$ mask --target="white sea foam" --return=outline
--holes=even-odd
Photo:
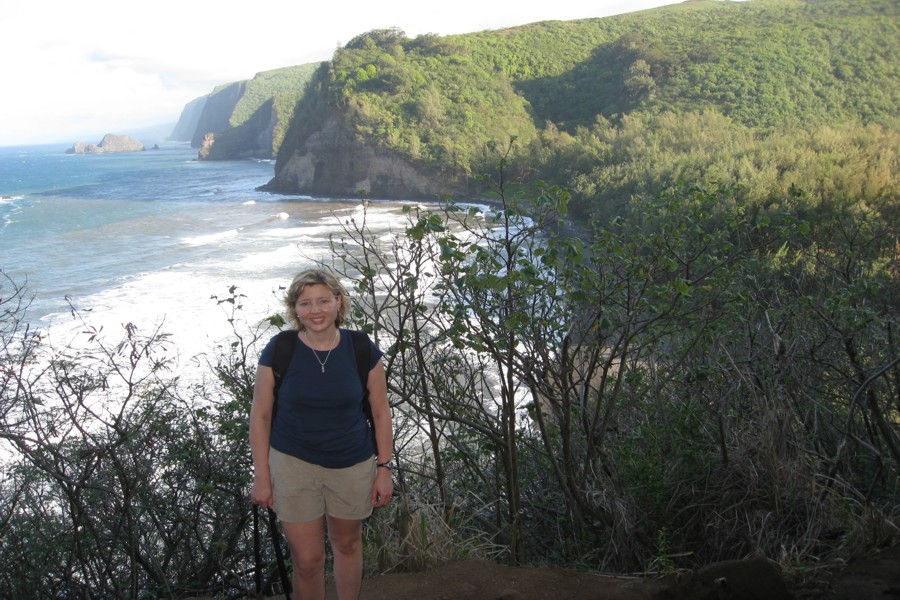
[[[226,298],[230,286],[236,286],[248,322],[259,322],[280,309],[279,287],[285,286],[294,274],[321,261],[328,263],[332,252],[328,236],[341,234],[349,217],[366,226],[378,240],[389,241],[393,229],[405,218],[397,205],[369,206],[365,211],[358,205],[323,211],[299,202],[272,216],[248,215],[252,224],[206,234],[178,238],[184,250],[166,266],[157,270],[130,274],[107,288],[75,299],[77,306],[86,308],[82,315],[89,327],[119,336],[125,324],[132,323],[145,333],[159,327],[172,337],[172,351],[184,369],[191,364],[189,358],[206,353],[231,335],[231,325],[224,310],[231,304],[220,305],[211,297]],[[54,339],[74,343],[87,341],[82,323],[72,321],[68,312],[58,311],[44,319]],[[308,224],[285,227],[286,222],[296,223],[303,221]]]
[[[170,356],[183,368],[189,368],[191,358],[208,353],[218,344],[228,339],[232,333],[228,310],[233,305],[218,302],[214,296],[221,300],[228,298],[231,285],[240,294],[243,313],[249,323],[254,323],[279,310],[275,291],[284,283],[283,278],[240,275],[234,272],[224,278],[207,271],[184,267],[142,274],[113,288],[78,299],[76,308],[85,307],[79,314],[82,320],[73,320],[70,314],[57,313],[47,316],[44,321],[51,339],[58,343],[78,347],[87,345],[90,330],[102,331],[105,338],[115,340],[121,336],[125,325],[134,324],[142,334],[148,334],[157,328],[171,335]]]
[[[263,273],[288,269],[290,265],[295,265],[306,259],[297,243],[293,243],[270,250],[246,254],[238,259],[227,263],[220,263],[221,268],[227,267],[235,272],[243,274],[256,272]]]
[[[328,235],[339,230],[337,226],[333,225],[311,225],[286,228],[269,229],[260,234],[266,237],[279,239],[306,238],[315,239],[313,238],[326,239]]]
[[[225,231],[209,234],[188,237],[183,239],[182,243],[191,246],[201,246],[218,243],[223,240],[235,237],[239,235],[240,231],[239,229],[230,229]]]

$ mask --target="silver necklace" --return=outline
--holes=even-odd
[[[319,359],[318,351],[310,344],[309,346],[321,368],[321,371],[324,375],[325,371],[325,365],[330,357],[331,353],[337,344],[333,345],[328,351],[324,360]],[[306,339],[309,339],[308,334]],[[338,336],[340,335],[338,331]]]

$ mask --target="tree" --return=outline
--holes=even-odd
[[[134,325],[125,325],[118,340],[83,323],[83,345],[55,349],[21,324],[25,323],[25,292],[6,279],[11,291],[3,290],[3,354],[0,361],[3,383],[0,437],[12,453],[4,466],[0,546],[0,595],[43,598],[67,596],[134,598],[146,595],[230,594],[251,588],[247,574],[251,571],[250,504],[245,494],[250,470],[246,435],[235,435],[233,405],[222,390],[200,383],[185,387],[172,374],[167,335],[157,329],[144,336]],[[246,412],[250,397],[240,395],[241,411]]]

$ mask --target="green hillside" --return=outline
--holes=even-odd
[[[424,36],[411,39],[395,28],[360,35],[335,53],[328,73],[326,106],[344,115],[358,141],[395,151],[435,174],[465,180],[490,169],[497,159],[488,149],[517,137],[512,164],[524,181],[540,179],[572,188],[575,209],[584,215],[607,209],[634,193],[659,189],[679,178],[738,181],[758,198],[794,184],[809,189],[822,185],[822,170],[829,171],[829,186],[882,197],[894,187],[893,177],[871,183],[850,179],[863,173],[882,175],[893,159],[883,149],[896,147],[900,62],[897,3],[883,0],[851,1],[754,0],[749,2],[704,0],[612,17],[564,22],[544,22],[503,30],[444,37]],[[857,147],[848,159],[855,163],[835,180],[829,163],[845,161],[841,148]],[[809,170],[812,155],[825,162]],[[297,140],[287,140],[288,154]]]
[[[533,138],[537,131],[526,100],[516,92],[510,79],[499,75],[487,62],[478,60],[463,46],[449,39],[426,35],[410,41],[399,30],[375,30],[359,36],[335,53],[331,64],[329,93],[331,101],[347,115],[360,141],[388,147],[415,161],[423,162],[443,171],[470,173],[479,166],[479,153],[484,144],[516,135],[526,139]]]
[[[596,115],[612,118],[638,110],[698,111],[710,106],[743,125],[759,127],[825,123],[849,119],[887,123],[896,118],[898,86],[879,84],[898,81],[897,4],[890,2],[805,2],[797,0],[755,0],[749,3],[703,0],[604,19],[545,23],[513,29],[498,35],[483,33],[460,38],[480,62],[491,62],[515,82],[517,89],[527,98],[538,118],[555,122],[559,126],[590,125]]]

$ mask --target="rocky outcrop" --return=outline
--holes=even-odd
[[[79,142],[75,142],[72,148],[66,150],[66,154],[87,154],[110,153],[128,152],[145,151],[144,145],[137,140],[126,135],[106,134],[99,144],[95,144]]]
[[[366,145],[354,139],[348,132],[340,115],[335,113],[323,122],[320,129],[307,136],[283,162],[280,156],[275,176],[263,189],[271,191],[331,197],[364,197],[382,199],[437,199],[446,195],[458,197],[466,195],[465,191],[451,181],[438,178],[389,150]]]

